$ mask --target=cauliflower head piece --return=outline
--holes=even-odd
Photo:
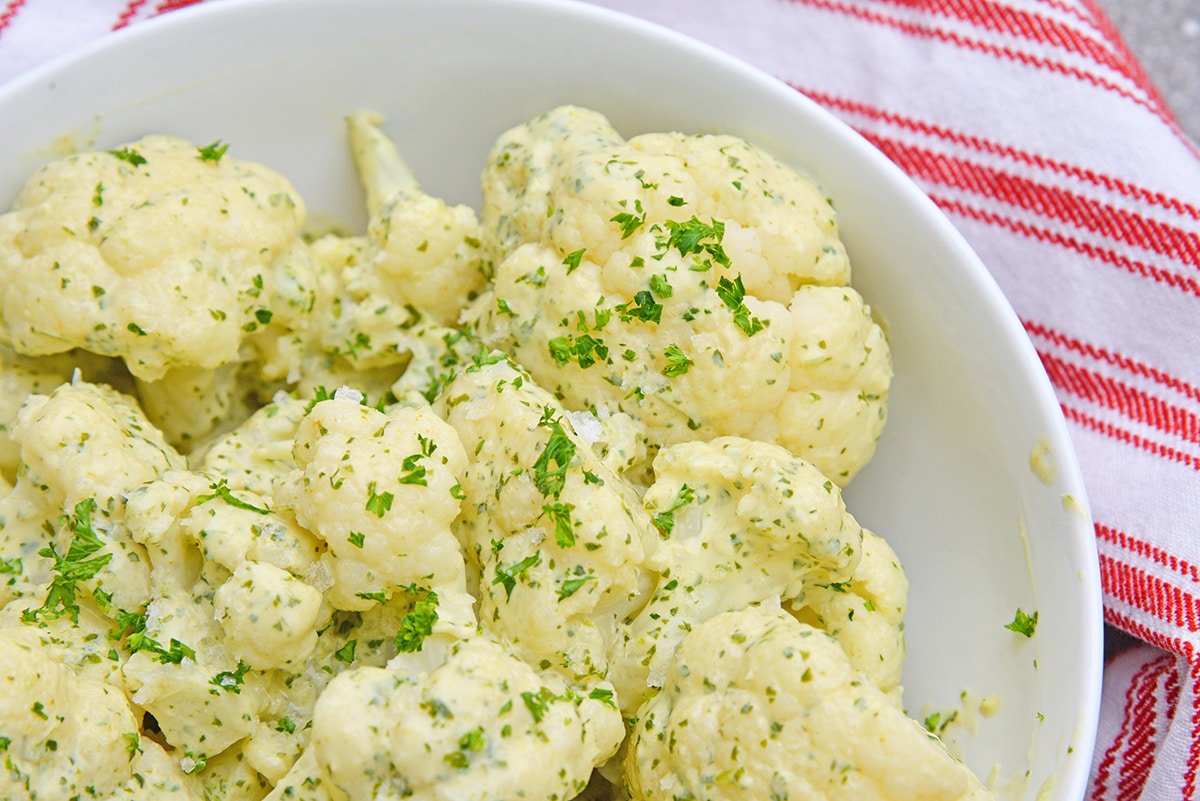
[[[625,712],[631,715],[645,696],[661,686],[678,644],[693,627],[721,613],[736,610],[774,598],[795,599],[851,579],[862,559],[863,530],[846,508],[839,488],[814,467],[777,445],[732,436],[702,442],[683,443],[659,451],[654,463],[656,480],[641,499],[661,537],[662,568],[646,605],[623,629],[613,659],[612,679]]]
[[[457,487],[467,459],[456,431],[427,406],[393,406],[385,412],[363,405],[357,392],[338,392],[330,399],[316,403],[299,424],[293,449],[297,468],[279,482],[274,495],[278,507],[292,512],[298,522],[322,540],[325,548],[320,558],[332,581],[324,597],[335,609],[363,611],[402,588],[419,586],[437,593],[440,604],[439,627],[450,630],[474,631],[473,598],[468,594],[462,550],[450,527],[461,507]]]
[[[477,573],[480,625],[531,663],[551,666],[574,679],[608,674],[608,656],[624,619],[644,604],[657,538],[632,486],[606,466],[555,399],[504,358],[465,369],[447,388],[441,405],[466,446],[470,462],[462,477],[463,510],[454,527]]]
[[[991,797],[967,766],[950,756],[943,745],[852,666],[841,647],[828,634],[801,623],[782,610],[763,606],[722,614],[696,627],[680,644],[663,690],[640,709],[624,761],[629,798],[639,801],[687,797],[702,801],[775,798],[886,799],[893,801],[956,801]]]
[[[651,445],[737,435],[778,443],[813,463],[837,483],[846,484],[870,458],[884,426],[892,369],[887,339],[860,294],[848,285],[850,269],[830,202],[809,179],[741,139],[718,135],[651,134],[624,140],[598,112],[564,106],[504,133],[495,144],[484,172],[483,228],[494,271],[492,287],[471,310],[488,344],[510,351],[535,379],[575,410],[605,406],[637,417]]]
[[[174,136],[154,135],[116,150],[79,153],[46,165],[23,187],[10,211],[0,218],[0,337],[22,355],[55,354],[74,348],[122,358],[137,379],[158,380],[173,366],[211,368],[237,360],[246,333],[309,302],[295,265],[298,235],[305,218],[305,206],[289,182],[266,167],[226,156],[223,146],[200,147]]]
[[[559,800],[575,797],[587,784],[594,767],[611,757],[624,736],[624,724],[613,703],[611,688],[601,684],[587,688],[570,685],[555,673],[539,673],[489,638],[478,636],[453,644],[444,662],[427,671],[407,669],[402,662],[388,667],[361,667],[341,673],[327,687],[316,703],[310,746],[286,778],[277,785],[271,798],[344,799],[454,798],[463,801],[497,801],[508,798]]]

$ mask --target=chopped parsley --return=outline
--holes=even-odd
[[[555,541],[562,548],[570,547],[575,544],[574,524],[571,517],[573,505],[556,501],[544,505],[540,517],[545,516],[550,518],[555,528]]]
[[[550,436],[542,452],[533,466],[535,485],[544,496],[553,496],[557,498],[565,485],[565,473],[576,453],[576,446],[566,434],[560,423],[552,417],[552,411],[546,408],[538,425],[550,429]]]
[[[522,700],[532,716],[535,723],[540,723],[544,717],[549,708],[549,704],[559,698],[547,688],[543,687],[536,694],[530,691],[525,691],[521,693]]]
[[[563,580],[558,591],[558,598],[560,601],[573,595],[589,581],[595,577],[588,575],[583,575],[569,578]]]
[[[517,578],[531,568],[541,563],[540,550],[507,568],[498,564],[496,568],[496,577],[492,580],[493,585],[499,584],[503,586],[506,592],[506,599],[510,599],[516,584]]]
[[[395,638],[394,643],[398,652],[407,653],[420,652],[424,639],[432,633],[433,627],[437,621],[439,600],[437,594],[431,590],[425,590],[425,596],[414,603],[410,612],[401,620],[400,629]],[[409,591],[415,593],[422,590],[414,586],[409,588]]]
[[[739,273],[732,282],[728,277],[721,277],[715,291],[724,304],[733,312],[734,322],[747,336],[752,336],[765,328],[766,324],[758,318],[752,316],[744,302],[745,290],[742,278]]]
[[[348,664],[352,664],[355,658],[355,654],[357,643],[357,639],[351,639],[334,652],[334,658],[338,661]]]
[[[128,163],[132,166],[140,166],[147,163],[146,159],[136,151],[126,148],[108,151],[110,155]]]
[[[272,514],[269,509],[262,508],[241,500],[233,495],[227,484],[227,480],[223,478],[210,486],[211,493],[200,495],[196,501],[197,505],[203,504],[214,499],[219,499],[233,507],[263,515]]]
[[[674,512],[696,499],[695,491],[685,483],[681,486],[676,498],[670,507],[654,515],[652,521],[656,528],[665,536],[669,536],[673,529],[675,523]]]
[[[197,147],[200,160],[216,163],[220,161],[228,149],[228,144],[223,143],[219,139],[205,146]]]
[[[1027,613],[1018,607],[1012,622],[1005,625],[1005,628],[1021,635],[1027,638],[1031,638],[1035,632],[1038,620],[1038,612],[1034,611],[1031,615]]]
[[[73,516],[63,516],[60,523],[73,533],[65,555],[60,555],[52,542],[38,551],[39,555],[54,560],[51,570],[53,574],[45,601],[40,609],[30,610],[21,617],[27,622],[32,622],[39,613],[53,618],[65,614],[78,623],[79,608],[76,595],[78,583],[93,578],[113,558],[111,553],[96,555],[105,545],[92,526],[92,514],[96,511],[97,505],[94,499],[87,499],[76,504]]]
[[[391,492],[376,493],[376,482],[373,481],[368,483],[368,498],[365,505],[365,510],[374,513],[377,517],[381,518],[390,510],[395,496]]]
[[[569,274],[579,267],[581,261],[586,249],[581,248],[569,254],[564,258],[562,263],[567,266],[567,274]]]
[[[556,337],[548,341],[548,349],[551,356],[559,366],[564,366],[573,360],[577,362],[580,367],[585,369],[600,361],[607,361],[609,350],[602,340],[585,333],[578,336],[568,335]]]
[[[220,671],[210,679],[210,683],[214,688],[209,693],[217,695],[223,690],[237,694],[241,694],[241,688],[244,682],[244,676],[250,671],[250,666],[239,659],[236,669],[232,671]]]
[[[669,377],[676,377],[687,373],[694,362],[683,351],[677,344],[670,344],[665,350],[664,355],[666,359],[666,366],[662,369],[663,374]]]
[[[645,223],[646,217],[640,200],[635,200],[635,210],[640,214],[634,214],[627,212],[621,212],[610,218],[610,221],[617,223],[621,230],[623,239],[629,238],[639,228]],[[625,206],[625,201],[621,201],[621,205]]]
[[[725,228],[724,223],[714,219],[707,225],[695,217],[683,222],[668,221],[664,223],[668,231],[668,235],[663,245],[676,248],[682,256],[697,255],[706,260],[725,266],[729,265],[730,261],[721,244]]]
[[[404,459],[402,463],[402,468],[405,472],[400,475],[397,480],[401,484],[423,486],[427,486],[427,469],[418,462],[423,458],[421,454],[412,454]]]
[[[619,304],[615,308],[621,321],[628,322],[635,319],[644,322],[660,323],[663,309],[662,305],[655,301],[651,292],[647,290],[641,290],[636,293],[632,302]]]
[[[649,280],[649,285],[652,292],[662,298],[670,298],[673,294],[673,287],[669,282],[666,275],[661,273],[652,275]]]

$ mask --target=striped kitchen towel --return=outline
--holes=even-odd
[[[1103,578],[1110,651],[1090,792],[1096,800],[1196,798],[1200,769],[1200,325],[1200,148],[1186,136],[1141,67],[1093,0],[591,0],[666,25],[733,54],[803,91],[861,133],[904,169],[955,223],[988,266],[1018,314],[1046,367],[1073,435],[1091,502]],[[195,0],[0,0],[0,81],[96,37],[185,5]]]

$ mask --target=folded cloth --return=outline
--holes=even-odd
[[[1200,324],[1200,148],[1186,136],[1137,61],[1093,0],[593,0],[598,4],[647,18],[712,44],[785,81],[841,117],[901,166],[940,206],[979,253],[1020,317],[1057,391],[1077,449],[1093,511],[1112,654],[1108,663],[1090,790],[1093,799],[1194,798],[1200,770]],[[190,3],[186,0],[8,0],[0,5],[0,81],[97,36]]]

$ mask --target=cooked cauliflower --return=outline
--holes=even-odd
[[[649,519],[632,487],[604,465],[553,397],[505,359],[467,369],[447,387],[444,397],[447,420],[456,428],[471,457],[462,479],[463,511],[454,527],[477,572],[480,626],[511,646],[530,664],[554,667],[569,677],[605,676],[620,623],[644,604],[656,541]]]
[[[419,339],[442,336],[456,323],[464,306],[483,289],[480,223],[474,210],[464,205],[453,206],[424,192],[392,141],[381,131],[382,119],[372,112],[358,112],[347,117],[348,136],[357,171],[365,192],[368,221],[366,234],[355,236],[325,235],[312,244],[312,252],[327,281],[328,324],[315,333],[318,347],[358,371],[407,364]]]
[[[288,181],[265,167],[225,156],[223,146],[200,147],[175,137],[155,135],[114,151],[81,153],[48,164],[24,186],[11,211],[0,217],[0,336],[19,353],[34,355],[59,353],[75,347],[124,359],[130,371],[141,380],[157,380],[175,366],[213,368],[236,360],[247,328],[289,311],[271,299],[276,284],[295,282],[292,251],[305,217],[305,206]]]
[[[52,612],[77,605],[74,600],[54,590],[53,573],[62,571],[76,548],[86,548],[96,567],[80,580],[89,592],[101,584],[108,586],[114,604],[132,606],[147,594],[149,577],[144,548],[132,539],[120,520],[125,494],[166,471],[181,468],[184,463],[130,399],[107,387],[79,381],[58,386],[50,395],[32,395],[22,408],[12,434],[19,445],[23,464],[15,489],[0,502],[0,557],[21,562],[21,575],[0,592],[0,598],[16,590],[46,597]],[[73,546],[76,540],[88,543],[84,546]]]
[[[900,683],[905,655],[904,619],[907,608],[908,580],[898,557],[886,540],[863,528],[861,558],[850,579],[841,583],[834,582],[810,585],[802,595],[790,600],[786,605],[798,619],[825,631],[836,639],[854,666],[868,676],[875,685],[899,701],[901,693]]]
[[[495,801],[512,798],[559,800],[572,798],[586,786],[594,767],[612,756],[622,739],[625,729],[607,687],[575,688],[553,673],[539,673],[486,637],[472,637],[453,646],[444,662],[428,671],[407,670],[403,663],[387,668],[364,667],[342,673],[325,689],[317,703],[312,728],[312,742],[303,759],[275,789],[269,799],[457,799],[461,801]]]
[[[160,750],[157,744],[141,739],[139,723],[124,693],[109,683],[78,678],[70,669],[42,656],[35,629],[0,628],[0,719],[2,723],[6,769],[0,772],[0,797],[14,801],[31,801],[49,798],[100,798],[139,797],[134,788],[142,790],[136,777],[148,766],[143,754]]]
[[[861,558],[863,529],[847,511],[837,486],[812,466],[777,445],[739,438],[718,438],[711,441],[683,443],[660,451],[654,462],[656,480],[642,499],[661,534],[664,568],[645,608],[624,628],[611,676],[625,712],[631,715],[646,695],[661,685],[674,656],[675,646],[691,628],[719,614],[773,598],[803,598],[811,591],[850,580]]]
[[[482,334],[490,345],[506,350],[571,409],[607,406],[638,417],[654,445],[735,434],[782,444],[843,485],[869,460],[884,424],[891,371],[889,344],[860,295],[848,285],[849,267],[831,204],[809,180],[738,138],[714,135],[653,134],[623,140],[597,112],[563,106],[503,134],[494,147],[485,170],[483,224],[495,271],[491,292],[474,307]]]
[[[426,194],[371,111],[347,117],[348,142],[365,197],[368,224],[358,235],[301,233],[306,207],[287,181],[268,169],[167,135],[69,157],[38,171],[0,223],[0,575],[0,797],[260,801],[787,798],[983,799],[980,783],[901,710],[907,578],[895,552],[847,511],[840,490],[870,457],[885,418],[891,370],[887,341],[850,277],[832,206],[811,181],[742,140],[720,135],[645,134],[625,141],[599,113],[563,106],[501,135],[483,172],[484,206],[477,212]]]
[[[949,755],[943,746],[853,667],[837,642],[824,632],[800,623],[779,609],[759,606],[718,616],[696,627],[680,644],[662,691],[640,708],[624,761],[629,797],[635,801],[688,798],[704,801],[779,798],[934,800],[981,799],[991,797],[969,769]]]
[[[321,538],[326,548],[321,559],[333,581],[324,598],[337,609],[364,611],[400,587],[419,585],[437,594],[440,605],[439,631],[474,630],[473,600],[467,591],[462,549],[449,528],[461,508],[456,488],[467,459],[456,431],[425,407],[397,407],[384,413],[360,404],[357,394],[346,394],[316,404],[300,423],[293,450],[298,467],[277,486],[275,496],[279,506],[292,511],[300,524]]]

